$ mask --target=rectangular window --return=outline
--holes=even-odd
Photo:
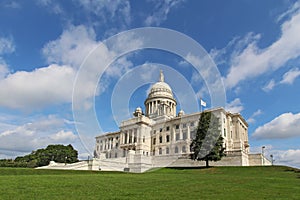
[[[162,136],[159,137],[159,142],[162,143]]]
[[[224,127],[224,137],[226,137],[226,129]]]
[[[187,132],[184,131],[183,134],[183,140],[186,140],[187,138]]]
[[[169,142],[170,140],[170,136],[168,134],[166,137],[166,142]]]
[[[166,131],[169,131],[170,129],[170,127],[168,125],[166,128]]]
[[[186,123],[182,124],[183,129],[184,128],[188,127],[187,126]]]
[[[180,134],[178,132],[176,135],[176,140],[177,142],[180,138]]]
[[[156,138],[153,138],[153,145],[157,144],[156,143]]]
[[[162,130],[164,129],[160,128],[160,132],[164,131]]]
[[[190,126],[194,126],[194,122],[192,122],[191,121]]]
[[[179,129],[179,125],[176,125],[176,129]]]

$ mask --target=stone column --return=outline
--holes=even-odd
[[[121,132],[120,135],[120,140],[119,138],[120,144],[123,144],[123,132]]]
[[[127,145],[129,142],[129,131],[127,131]]]

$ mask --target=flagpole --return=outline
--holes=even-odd
[[[201,101],[202,99],[200,97],[200,112],[202,112],[202,105]]]

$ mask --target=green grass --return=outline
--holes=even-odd
[[[42,170],[15,168],[0,168],[0,199],[107,199],[213,199],[300,199],[300,171],[290,168],[277,166],[275,167],[220,167],[204,169],[161,169],[141,174],[110,172],[78,171],[48,170]]]

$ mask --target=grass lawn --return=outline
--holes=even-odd
[[[51,170],[41,170],[17,168],[0,168],[0,199],[107,199],[213,199],[300,199],[300,171],[285,167],[275,166],[277,167],[222,167],[195,169],[161,169],[142,174],[138,174],[111,172],[77,171]]]

